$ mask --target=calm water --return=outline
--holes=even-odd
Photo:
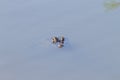
[[[13,0],[1,0],[0,3],[0,80],[120,80],[120,36],[120,9],[119,7],[113,10],[106,11],[104,5],[105,0],[47,0],[19,0],[21,1]],[[53,36],[60,36],[63,35],[66,37],[65,47],[61,49],[57,48],[56,45],[52,45],[50,42],[50,38]]]

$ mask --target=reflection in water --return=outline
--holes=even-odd
[[[118,8],[120,5],[120,1],[118,2],[114,0],[110,1],[106,1],[104,4],[104,8],[105,6],[106,10],[112,10]]]

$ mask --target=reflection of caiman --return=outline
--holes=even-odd
[[[63,46],[65,38],[63,36],[59,38],[57,37],[53,37],[52,40],[53,45],[54,44],[59,43],[58,46],[60,48],[62,48],[64,45]]]

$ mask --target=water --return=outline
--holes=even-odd
[[[119,70],[120,64],[120,36],[119,38],[120,31],[119,22],[120,20],[119,13],[120,8],[110,11],[105,12],[104,5],[105,0],[73,0],[75,1],[69,0],[22,0],[18,1],[14,0],[8,1],[10,0],[2,0],[0,3],[0,23],[0,63],[0,79],[3,80],[81,80],[79,79],[86,80],[120,80],[120,68]],[[59,48],[55,45],[51,44],[50,40],[52,36],[59,36],[64,35],[67,39],[64,48]]]

